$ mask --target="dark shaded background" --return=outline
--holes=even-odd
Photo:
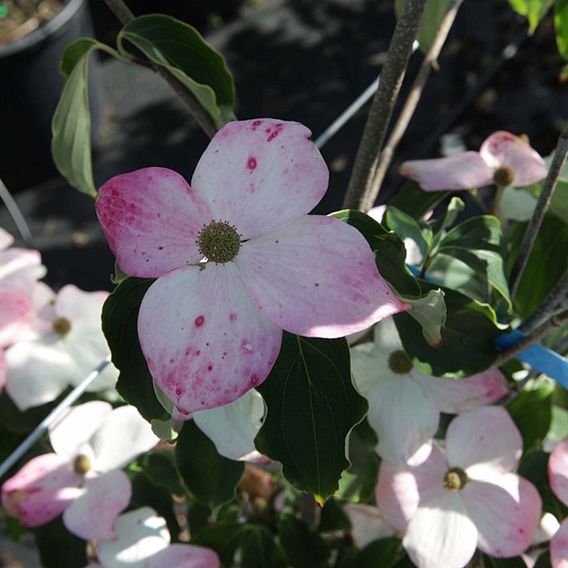
[[[129,4],[137,14],[159,10],[176,16],[196,26],[224,54],[235,77],[238,97],[237,116],[244,118],[269,116],[300,121],[309,126],[316,137],[363,91],[379,72],[394,24],[393,0],[286,0],[198,2],[140,0]],[[433,74],[381,193],[382,201],[401,183],[395,168],[402,159],[437,155],[440,150],[440,132],[435,131],[461,106],[465,107],[445,129],[461,138],[468,148],[476,149],[487,135],[500,128],[528,134],[533,145],[545,155],[553,149],[562,121],[568,115],[568,100],[557,78],[563,64],[556,51],[551,16],[542,23],[534,37],[526,38],[526,22],[512,11],[505,0],[465,0],[439,61],[441,70]],[[208,140],[194,125],[188,113],[163,81],[149,70],[110,59],[100,60],[94,84],[103,97],[102,116],[93,159],[97,185],[116,174],[153,164],[173,168],[189,178]],[[109,288],[113,261],[96,222],[92,200],[71,189],[57,176],[31,188],[13,187],[35,237],[49,271],[47,281],[55,287],[71,281],[86,289]],[[340,208],[366,115],[361,111],[322,151],[331,171],[330,190],[318,208],[318,213]],[[92,1],[97,38],[111,44],[119,26],[101,0]],[[500,54],[512,40],[520,47],[516,56],[501,65]],[[490,71],[486,86],[467,102],[467,94]],[[14,226],[5,211],[1,211],[0,226],[14,232]],[[407,77],[413,78],[421,57],[414,55]]]

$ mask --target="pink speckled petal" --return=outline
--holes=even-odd
[[[443,379],[429,376],[415,370],[415,376],[419,379],[424,390],[429,394],[431,399],[441,412],[456,414],[463,413],[496,401],[503,397],[508,391],[504,375],[496,367],[461,380]]]
[[[496,474],[508,472],[514,469],[522,453],[522,438],[512,419],[504,408],[492,406],[480,408],[460,415],[454,419],[447,430],[446,439],[447,458],[451,467],[459,467],[466,470],[468,476],[480,480],[492,480]]]
[[[235,400],[264,380],[272,368],[281,347],[281,330],[261,314],[252,303],[243,285],[235,263],[218,264],[208,263],[204,269],[190,267],[177,270],[157,280],[149,289],[142,302],[138,320],[138,333],[142,349],[154,380],[179,409],[186,413],[221,406]]]
[[[396,379],[380,384],[365,395],[370,404],[368,419],[370,425],[378,433],[379,443],[376,452],[383,458],[400,465],[410,464],[415,465],[422,462],[428,457],[431,447],[430,440],[437,431],[439,419],[439,412],[431,399],[427,397],[421,387],[408,375],[399,375]]]
[[[484,552],[495,557],[511,557],[519,555],[532,543],[541,515],[541,500],[537,490],[531,483],[516,474],[510,473],[495,476],[490,482],[470,480],[460,493],[469,518],[474,522],[478,531],[478,547]]]
[[[12,248],[0,253],[0,290],[10,290],[19,292],[31,298],[32,297],[35,285],[41,273],[41,257],[39,251],[17,248]]]
[[[144,568],[162,568],[166,567],[195,568],[219,568],[220,564],[219,558],[216,552],[210,549],[201,546],[182,544],[173,544],[150,557],[144,565]]]
[[[552,568],[568,568],[568,518],[561,523],[560,527],[550,542],[550,555]]]
[[[60,456],[72,461],[80,452],[82,447],[89,442],[89,440],[96,430],[101,427],[105,419],[112,411],[112,407],[109,403],[102,401],[91,401],[68,409],[54,425],[49,428],[49,436],[50,442],[55,452]]]
[[[403,546],[416,566],[420,568],[464,568],[475,553],[477,542],[477,531],[475,525],[468,517],[458,492],[452,491],[447,491],[442,495],[422,504],[410,522],[403,540]]]
[[[228,123],[217,133],[200,159],[192,179],[192,186],[207,202],[216,219],[225,220],[233,224],[245,239],[253,238],[285,225],[312,210],[322,198],[327,188],[329,175],[327,167],[318,149],[310,139],[311,132],[301,124],[270,119],[260,119]]]
[[[121,268],[128,274],[141,277],[156,277],[189,263],[194,264],[200,260],[196,239],[203,225],[211,222],[211,214],[201,197],[191,189],[182,176],[169,169],[152,167],[113,177],[99,189],[96,210],[110,247],[116,257]]]
[[[29,324],[33,313],[33,305],[31,300],[21,293],[12,291],[0,291],[0,348],[9,346],[16,341],[18,337]]]
[[[52,520],[62,513],[72,502],[78,494],[81,478],[74,473],[70,463],[65,459],[53,453],[41,455],[29,461],[17,474],[6,481],[2,487],[2,505],[10,515],[17,517],[24,526],[33,527],[42,525]]]
[[[407,161],[400,166],[400,173],[405,176],[416,181],[424,191],[458,190],[466,190],[481,187],[492,183],[493,172],[477,152],[468,151],[443,158],[425,160]]]
[[[566,437],[555,447],[550,456],[548,464],[548,474],[551,488],[557,497],[566,505],[568,505],[568,437]]]
[[[443,480],[448,468],[446,460],[442,452],[437,446],[433,445],[431,453],[426,461],[415,467],[399,467],[384,459],[381,464],[376,492],[377,504],[385,519],[392,527],[401,532],[405,531],[408,523],[416,512],[420,502],[440,496],[445,490],[443,486]]]
[[[150,423],[145,420],[134,406],[123,406],[115,409],[107,415],[101,425],[94,433],[89,441],[94,451],[94,460],[93,467],[99,472],[105,472],[123,467],[132,461],[137,456],[151,449],[159,442],[159,438],[153,433]]]
[[[523,186],[538,182],[546,176],[547,168],[543,158],[523,139],[505,131],[498,131],[489,136],[480,147],[480,154],[489,167],[494,170],[503,167],[508,167],[513,173],[513,186]]]
[[[363,237],[356,229],[334,218],[321,216],[304,216],[287,227],[244,243],[236,260],[246,286],[256,306],[270,320],[287,331],[309,337],[335,338],[360,331],[387,317],[411,308],[396,296],[378,272],[373,254]]]
[[[63,521],[67,529],[72,533],[85,540],[98,539],[112,539],[116,537],[116,519],[129,504],[132,491],[130,480],[126,474],[118,469],[99,476],[85,479],[83,493],[64,511]]]

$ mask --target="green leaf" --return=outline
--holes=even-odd
[[[377,482],[380,460],[376,452],[378,441],[376,434],[365,419],[354,428],[349,436],[348,455],[352,467],[342,473],[338,490],[336,496],[356,502],[365,503],[369,501],[374,494],[375,488]]]
[[[341,474],[349,465],[346,455],[346,438],[353,427],[361,421],[367,412],[367,403],[354,387],[351,381],[349,348],[344,338],[331,340],[307,338],[284,333],[281,352],[269,376],[258,389],[267,405],[267,417],[255,440],[256,447],[263,454],[282,463],[283,473],[287,480],[299,489],[312,493],[321,502],[336,491]]]
[[[568,0],[555,0],[555,5],[554,16],[556,32],[556,41],[559,52],[564,59],[568,60]]]
[[[413,240],[417,245],[423,257],[426,256],[430,244],[429,239],[423,232],[417,221],[409,215],[393,206],[389,206],[386,211],[385,217],[387,226],[394,231],[402,239],[408,238]]]
[[[447,311],[446,321],[441,331],[442,343],[434,348],[424,339],[422,332],[408,313],[396,314],[394,319],[406,352],[412,357],[414,363],[433,375],[440,376],[449,373],[459,376],[467,376],[483,371],[492,365],[497,354],[494,344],[494,338],[502,332],[496,322],[495,312],[487,305],[482,304],[448,288],[440,287],[422,280],[420,284],[424,291],[440,288],[443,292]]]
[[[549,431],[552,418],[552,402],[551,398],[554,390],[554,384],[548,381],[539,381],[536,388],[528,389],[523,390],[516,398],[507,405],[507,409],[521,433],[523,440],[524,449],[528,450],[541,443],[544,439]]]
[[[568,245],[568,226],[553,214],[546,214],[539,232],[515,297],[515,305],[523,319],[533,312],[551,290],[568,266],[568,256],[566,252]],[[526,228],[528,223],[513,223],[510,228],[509,235],[511,249],[510,262],[514,261],[518,252]]]
[[[568,410],[560,406],[553,404],[551,409],[552,415],[550,427],[547,437],[555,442],[559,442],[568,436]]]
[[[315,568],[325,566],[330,552],[328,547],[318,533],[312,530],[303,522],[290,514],[283,514],[278,523],[278,532],[281,544],[287,560],[287,566],[294,568]]]
[[[356,552],[349,562],[341,565],[341,568],[391,568],[395,566],[399,560],[403,557],[404,553],[400,539],[392,537],[375,540],[362,549]]]
[[[196,500],[212,509],[234,498],[237,485],[244,470],[243,463],[227,459],[218,453],[214,444],[192,421],[187,421],[184,425],[178,437],[175,453],[178,470]]]
[[[420,46],[420,50],[424,53],[427,53],[431,47],[442,20],[450,4],[450,0],[428,0],[419,29],[417,37]],[[396,0],[395,5],[395,9],[397,17],[402,10],[404,0]]]
[[[419,219],[432,210],[447,197],[447,192],[427,192],[421,189],[415,181],[408,180],[393,197],[389,202],[389,206],[393,206],[406,213],[415,219]]]
[[[444,292],[440,289],[429,291],[426,296],[418,299],[404,298],[406,302],[413,306],[411,310],[407,313],[417,321],[422,327],[423,335],[429,345],[435,347],[442,342],[441,330],[445,323],[447,315],[446,305],[444,299]]]
[[[431,231],[436,240],[432,245],[436,245],[446,229],[452,226],[456,220],[460,212],[464,210],[465,206],[463,200],[457,197],[452,197],[444,213],[434,220],[428,223]]]
[[[87,38],[81,38],[67,47],[63,54],[61,65],[61,69],[67,76],[63,90],[52,120],[52,151],[53,159],[59,171],[67,180],[70,184],[82,192],[92,196],[96,196],[92,170],[91,149],[91,121],[88,98],[88,59],[93,50],[100,45],[95,40]]]
[[[482,555],[482,565],[488,568],[526,568],[526,563],[520,556],[511,558],[499,558],[491,557],[487,555]]]
[[[225,524],[219,524],[215,526],[206,528],[193,535],[190,543],[196,545],[207,547],[216,551],[220,558],[223,567],[233,566],[233,559],[238,549],[244,525],[236,523],[229,523]]]
[[[275,536],[265,527],[261,525],[251,524],[244,526],[241,532],[239,545],[241,558],[240,568],[286,568],[287,565],[282,552],[275,540]]]
[[[63,524],[61,516],[42,526],[33,529],[36,545],[40,555],[41,561],[41,565],[45,568],[83,568],[88,562],[86,548],[87,543],[83,540],[70,533]]]
[[[140,461],[144,475],[155,485],[167,491],[171,494],[181,496],[185,495],[185,490],[182,484],[176,467],[171,458],[162,453],[148,453],[143,456]]]
[[[208,44],[194,27],[169,16],[158,14],[150,14],[135,18],[124,27],[118,35],[117,42],[120,53],[125,56],[129,54],[124,44],[126,40],[136,47],[154,64],[164,67],[192,93],[212,118],[217,128],[234,119],[233,109],[235,100],[235,89],[232,76],[222,55]]]
[[[539,23],[552,5],[555,0],[508,0],[513,9],[519,14],[527,17],[529,22],[529,34],[532,35]]]
[[[335,498],[329,498],[321,510],[319,528],[318,526],[320,532],[338,531],[347,531],[351,530],[351,523],[349,517],[344,511],[340,503]],[[377,477],[375,477],[375,485],[376,481]],[[371,428],[368,425],[367,428]]]
[[[137,332],[137,321],[140,304],[144,295],[152,283],[153,279],[143,279],[130,277],[125,280],[113,291],[104,304],[102,314],[102,328],[110,348],[114,365],[119,369],[120,373],[116,387],[120,395],[130,404],[136,407],[145,419],[149,421],[153,419],[165,420],[170,418],[155,395],[153,381],[139,343]]]
[[[498,219],[492,216],[487,215],[469,219],[452,229],[441,241],[437,253],[455,258],[472,268],[475,272],[483,277],[502,297],[506,301],[508,306],[511,306],[503,256],[503,238],[501,225]]]

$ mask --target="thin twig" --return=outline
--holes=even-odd
[[[538,324],[557,308],[558,308],[560,303],[568,296],[568,267],[564,273],[546,297],[537,308],[532,315],[528,317],[519,328],[524,334],[529,333],[534,330]]]
[[[385,139],[387,130],[405,73],[408,62],[426,4],[427,0],[406,0],[404,7],[398,19],[388,51],[386,60],[381,73],[381,80],[372,104],[357,154],[347,193],[344,202],[344,207],[366,211],[371,208],[380,189],[372,184],[378,163],[379,155]]]
[[[161,66],[152,64],[152,68],[156,72],[167,82],[177,95],[185,104],[202,130],[212,139],[217,130],[211,118],[191,92],[187,89],[167,70]],[[105,0],[107,5],[121,23],[125,25],[134,19],[134,15],[125,3],[121,0]]]
[[[541,226],[546,212],[551,201],[558,178],[566,159],[568,152],[568,123],[567,123],[559,138],[553,159],[548,174],[537,202],[536,208],[530,222],[523,239],[519,253],[514,266],[511,272],[510,283],[511,297],[514,297],[516,293]]]
[[[529,335],[508,349],[499,354],[494,363],[494,366],[500,366],[519,355],[523,351],[541,340],[553,331],[568,323],[568,310],[567,310],[555,316],[554,316],[537,328]]]
[[[72,390],[28,436],[6,459],[0,466],[0,478],[6,474],[20,458],[24,456],[27,452],[39,439],[51,425],[61,418],[66,409],[70,407],[107,366],[110,362],[110,356],[108,356],[86,377]]]
[[[434,67],[452,26],[463,0],[453,0],[450,4],[446,13],[440,24],[430,48],[423,61],[413,83],[412,87],[388,140],[381,153],[378,165],[372,181],[372,187],[380,188],[390,165],[395,152],[413,116],[431,72]]]
[[[11,216],[24,242],[29,245],[33,245],[33,237],[29,226],[17,203],[6,186],[0,178],[0,198],[3,202],[8,212]]]

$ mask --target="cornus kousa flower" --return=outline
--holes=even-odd
[[[131,494],[130,478],[120,470],[138,455],[152,448],[159,440],[152,432],[149,423],[142,418],[134,407],[124,406],[113,410],[110,404],[100,401],[93,401],[70,409],[61,421],[49,432],[50,441],[55,453],[43,454],[31,460],[14,476],[2,485],[2,504],[8,513],[18,518],[24,526],[33,527],[45,524],[63,513],[63,522],[69,531],[84,539],[112,539],[116,537],[115,526],[116,517],[128,506]]]
[[[299,335],[334,338],[357,332],[386,317],[410,308],[395,296],[378,273],[372,252],[363,237],[353,228],[331,217],[305,215],[323,198],[328,182],[328,169],[310,137],[310,130],[297,123],[260,119],[226,124],[215,136],[198,163],[190,187],[178,173],[162,168],[147,168],[112,178],[98,191],[97,212],[110,245],[122,269],[131,276],[157,278],[142,300],[138,320],[139,340],[153,378],[179,410],[188,413],[229,403],[265,380],[279,353],[283,329]]]
[[[199,546],[183,544],[170,544],[170,536],[165,519],[157,515],[156,511],[148,507],[144,507],[121,515],[117,520],[117,537],[111,541],[98,541],[95,546],[100,565],[104,568],[163,568],[167,567],[192,568],[219,568],[220,564],[218,556],[213,550]]]
[[[551,488],[560,501],[564,504],[568,506],[568,437],[566,437],[555,447],[550,456],[548,466],[548,474]],[[568,568],[568,518],[561,523],[560,527],[550,542],[550,555],[553,568]]]
[[[395,324],[391,318],[376,325],[374,329],[374,342],[351,347],[353,378],[358,389],[369,402],[368,422],[378,434],[379,442],[376,452],[383,458],[401,465],[407,463],[415,465],[426,459],[432,448],[430,440],[438,428],[440,412],[458,414],[495,401],[507,393],[505,378],[499,370],[494,368],[461,380],[445,379],[429,376],[414,367],[403,349]]]
[[[469,562],[477,548],[488,555],[498,557],[517,557],[531,544],[540,519],[541,501],[538,492],[530,482],[512,472],[522,453],[522,438],[507,412],[502,407],[486,407],[460,415],[453,420],[447,431],[445,453],[436,445],[427,460],[418,466],[401,468],[385,460],[381,464],[377,493],[377,503],[386,520],[397,530],[404,533],[403,545],[413,562],[420,568],[462,568]]]
[[[110,353],[101,328],[101,316],[102,306],[109,293],[103,292],[84,292],[72,285],[64,286],[56,296],[47,286],[40,284],[36,286],[35,303],[35,316],[26,336],[6,351],[7,375],[6,390],[20,410],[25,409],[52,401],[70,385],[76,386]],[[88,388],[89,392],[114,387],[118,374],[117,369],[111,363]]]
[[[407,161],[401,165],[400,173],[418,182],[422,189],[426,191],[453,190],[464,190],[481,187],[494,183],[499,186],[525,186],[539,181],[546,176],[547,168],[543,158],[535,151],[523,137],[519,137],[505,131],[498,131],[489,136],[483,143],[479,152],[467,151],[443,158],[426,160]]]

